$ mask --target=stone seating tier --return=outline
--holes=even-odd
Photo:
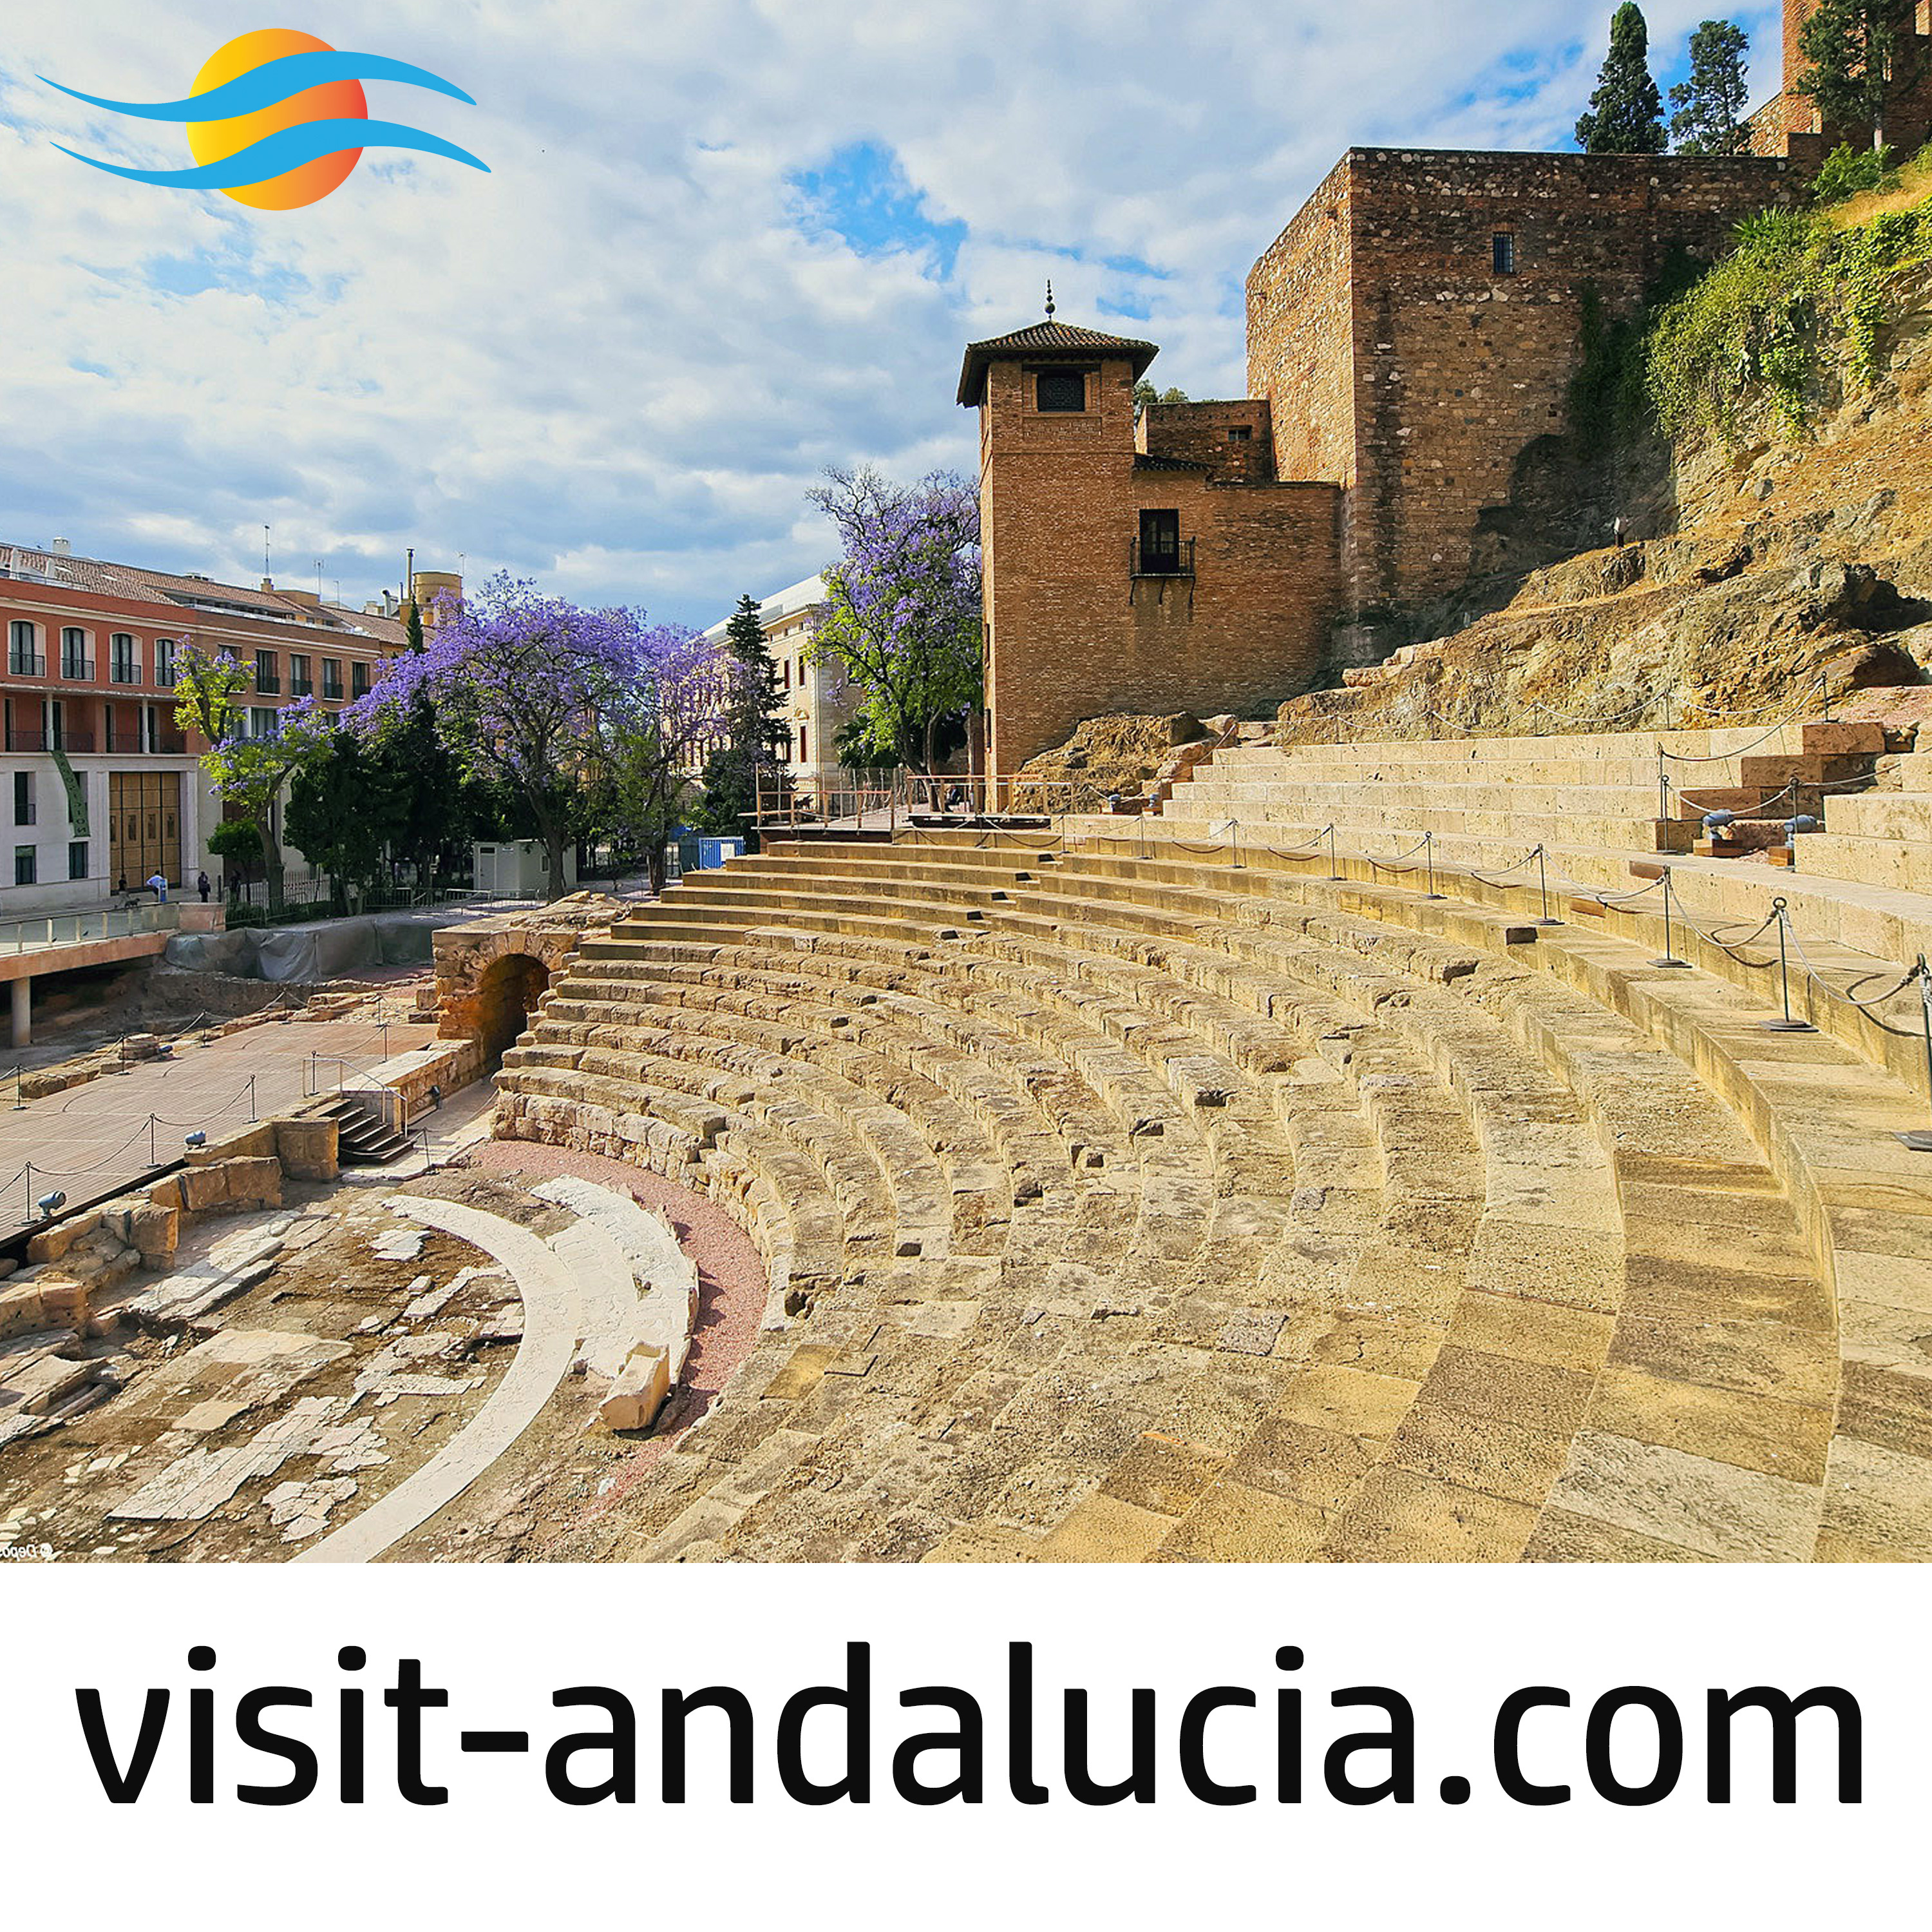
[[[500,1077],[508,1129],[622,1153],[697,1180],[740,1212],[774,1265],[772,1324],[712,1417],[683,1439],[610,1530],[614,1550],[658,1556],[1778,1556],[1923,1554],[1932,1544],[1914,1416],[1924,1394],[1906,1338],[1929,1190],[1919,1169],[1866,1143],[1922,1110],[1897,1081],[1826,1037],[1762,1034],[1762,986],[1654,968],[1641,916],[1538,929],[1510,892],[1451,880],[1435,902],[1401,884],[1183,851],[1157,828],[1112,824],[1084,844],[942,833],[890,844],[798,843],[705,875],[582,950]]]

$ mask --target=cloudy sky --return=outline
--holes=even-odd
[[[0,67],[0,219],[7,268],[0,318],[0,542],[70,538],[80,553],[248,580],[272,524],[277,578],[356,602],[399,578],[407,544],[423,566],[511,571],[584,600],[641,604],[656,618],[708,624],[744,590],[769,593],[827,561],[826,527],[803,496],[824,465],[872,461],[903,477],[971,461],[970,419],[952,403],[962,343],[1035,320],[1051,274],[1063,316],[1161,343],[1154,376],[1198,396],[1242,392],[1240,290],[1246,268],[1348,144],[1565,148],[1602,54],[1610,0],[1197,0],[1159,8],[1133,0],[326,0],[280,16],[220,0],[12,0]],[[127,183],[80,164],[52,144],[146,168],[188,165],[182,130],[87,109],[36,76],[117,100],[178,98],[218,45],[267,24],[419,64],[459,83],[478,105],[372,81],[370,112],[436,132],[487,160],[487,176],[439,159],[369,152],[341,190],[302,211],[256,213],[223,196]],[[1654,67],[1667,86],[1707,0],[1649,4]],[[1754,101],[1776,90],[1774,8],[1730,9],[1754,34]]]

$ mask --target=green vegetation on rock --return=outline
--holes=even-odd
[[[1739,225],[1736,249],[1654,315],[1642,338],[1644,389],[1659,428],[1673,440],[1706,432],[1732,437],[1760,405],[1786,434],[1802,434],[1820,392],[1832,378],[1850,389],[1868,387],[1879,374],[1880,339],[1895,313],[1900,276],[1932,260],[1932,164],[1923,156],[1898,178],[1904,188],[1919,188],[1918,198],[1846,223],[1823,212],[1771,209]]]

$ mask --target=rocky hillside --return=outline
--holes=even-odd
[[[1798,703],[1808,688],[1849,692],[1924,685],[1932,661],[1932,196],[1911,206],[1771,234],[1762,263],[1720,268],[1704,310],[1666,310],[1637,353],[1665,362],[1660,387],[1673,405],[1667,440],[1648,421],[1642,448],[1621,452],[1627,522],[1646,536],[1621,548],[1588,550],[1503,582],[1472,582],[1442,632],[1281,707],[1280,740],[1418,736],[1444,730],[1501,734],[1597,727],[1654,728]],[[1737,292],[1748,272],[1762,285]]]

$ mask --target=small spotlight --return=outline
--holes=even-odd
[[[1734,822],[1736,813],[1726,809],[1716,809],[1705,812],[1702,822],[1703,828],[1708,833],[1728,826]]]
[[[68,1197],[64,1190],[56,1190],[39,1197],[34,1204],[44,1218],[50,1220],[54,1214],[66,1204]]]
[[[207,1137],[204,1130],[196,1130],[190,1132],[184,1136],[184,1144],[189,1150],[197,1150],[206,1147]]]
[[[1813,832],[1820,829],[1820,822],[1816,817],[1808,814],[1798,814],[1785,822],[1787,836],[1802,832]]]

